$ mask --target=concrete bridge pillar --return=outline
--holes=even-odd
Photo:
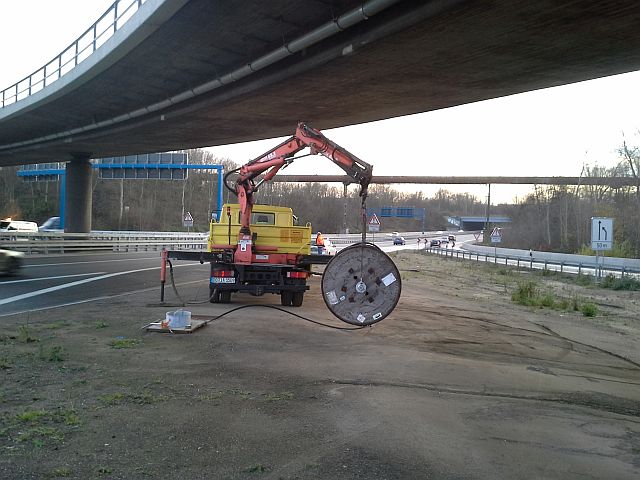
[[[92,209],[92,169],[90,161],[88,157],[77,157],[67,163],[66,170],[66,193],[65,232],[80,233],[88,233],[91,231]]]

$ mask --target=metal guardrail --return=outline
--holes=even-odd
[[[32,233],[20,232],[18,233],[0,233],[0,248],[4,248],[23,252],[28,255],[35,254],[66,253],[84,251],[107,251],[120,252],[157,251],[163,248],[172,249],[179,249],[206,250],[208,233],[150,232],[94,232],[87,234],[44,232]]]
[[[1,99],[0,108],[4,108],[21,100],[39,91],[60,78],[84,60],[115,34],[117,30],[133,16],[147,0],[116,0],[99,19],[70,45],[45,65],[26,77],[1,91]]]
[[[637,269],[625,266],[617,266],[597,264],[594,262],[587,262],[555,261],[546,259],[542,260],[536,260],[532,258],[514,255],[496,254],[476,252],[472,252],[464,250],[428,247],[419,249],[429,253],[441,255],[447,258],[452,258],[465,259],[497,264],[515,266],[519,268],[522,266],[532,269],[542,269],[559,271],[560,273],[583,274],[597,276],[607,275],[610,274],[615,276],[640,275],[640,269]]]

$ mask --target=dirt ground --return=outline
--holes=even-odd
[[[498,478],[565,479],[640,478],[640,293],[588,287],[561,277],[405,252],[394,256],[403,276],[403,294],[394,314],[372,328],[346,332],[317,326],[276,310],[250,308],[234,312],[190,335],[148,333],[140,328],[163,317],[168,308],[145,306],[157,300],[157,291],[0,319],[0,479],[76,478],[145,479],[477,479]],[[525,307],[512,302],[511,295],[521,282],[533,282],[549,295],[598,306],[593,319],[570,307],[561,309]],[[319,279],[314,278],[302,309],[286,309],[336,325],[320,296]],[[279,304],[276,296],[242,297],[229,305],[200,304],[188,307],[195,314],[216,315],[240,305]],[[186,298],[204,298],[207,284],[180,287]]]

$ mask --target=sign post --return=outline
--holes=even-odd
[[[372,232],[372,243],[376,244],[375,243],[375,232],[379,232],[381,224],[376,214],[374,213],[373,213],[368,222],[368,231]]]
[[[500,228],[496,227],[494,227],[490,235],[492,245],[493,243],[494,245],[494,263],[497,263],[497,248],[496,244],[501,243],[501,232]]]
[[[596,253],[596,279],[600,281],[601,275],[600,257],[602,257],[600,252],[612,249],[613,243],[613,218],[603,217],[591,217],[591,247]]]

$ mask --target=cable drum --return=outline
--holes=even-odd
[[[323,297],[328,308],[337,318],[349,324],[362,326],[371,325],[384,319],[393,311],[400,297],[401,291],[401,280],[399,272],[393,261],[378,247],[370,243],[363,242],[347,247],[336,254],[327,265],[324,271],[321,284]]]

